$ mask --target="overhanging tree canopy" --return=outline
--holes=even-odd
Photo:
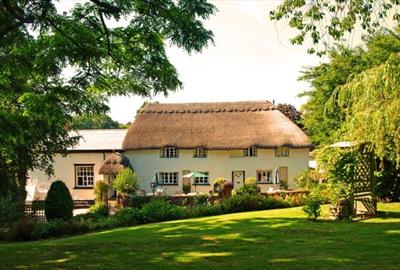
[[[58,12],[54,1],[0,0],[0,9],[0,182],[1,194],[11,193],[19,200],[25,200],[25,183],[27,170],[34,168],[46,169],[50,173],[54,153],[63,151],[69,146],[75,143],[77,138],[70,138],[68,134],[73,116],[82,113],[92,114],[103,113],[108,109],[106,105],[107,98],[112,95],[128,95],[133,94],[148,96],[160,93],[166,94],[181,87],[176,70],[169,61],[165,51],[165,45],[171,44],[179,47],[190,53],[199,52],[212,41],[213,34],[204,28],[202,22],[215,12],[215,7],[204,0],[161,0],[157,1],[103,0],[92,0],[76,5],[68,12]]]

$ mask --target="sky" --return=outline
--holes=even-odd
[[[211,1],[219,11],[208,20],[204,22],[206,28],[213,31],[215,44],[209,46],[200,53],[190,55],[176,47],[167,47],[167,54],[171,62],[177,69],[180,79],[183,83],[183,88],[176,92],[170,93],[166,98],[162,95],[154,97],[150,100],[164,103],[189,102],[238,101],[259,100],[267,100],[279,103],[289,103],[294,105],[298,108],[305,102],[305,98],[296,97],[301,92],[308,89],[308,84],[297,80],[303,67],[320,63],[321,59],[314,55],[307,54],[307,45],[301,46],[291,45],[289,39],[297,33],[288,27],[286,22],[277,23],[269,20],[268,13],[278,5],[280,1],[222,0]],[[136,96],[131,97],[112,97],[109,102],[111,118],[123,123],[133,121],[136,111],[146,99]]]
[[[152,99],[135,96],[128,97],[122,96],[110,98],[109,104],[110,110],[109,115],[114,119],[122,123],[133,121],[137,110],[145,100],[156,101],[164,103],[189,102],[247,101],[252,100],[267,100],[279,103],[290,103],[298,108],[306,101],[305,97],[299,99],[298,94],[309,88],[308,83],[298,80],[304,67],[318,64],[322,61],[318,56],[306,54],[310,44],[299,46],[290,44],[290,38],[295,35],[296,31],[287,26],[287,22],[274,22],[269,19],[269,12],[277,7],[281,1],[275,0],[210,0],[219,11],[204,23],[205,27],[213,31],[215,44],[211,44],[200,53],[189,55],[180,48],[167,46],[167,54],[171,62],[177,69],[180,79],[183,83],[183,88],[176,92],[171,93],[166,97],[162,95],[153,97]],[[60,1],[57,7],[60,11],[69,10],[76,2],[82,2],[86,0]]]

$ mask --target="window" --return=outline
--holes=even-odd
[[[179,156],[179,152],[177,148],[173,147],[165,147],[160,150],[160,157],[163,158],[177,158]]]
[[[86,188],[91,188],[93,187],[94,179],[94,165],[92,164],[86,164],[84,165],[75,165],[75,186],[79,188],[79,187]]]
[[[275,156],[278,157],[288,157],[289,155],[289,147],[279,147],[275,149]]]
[[[257,173],[257,183],[272,183],[272,170],[258,170]]]
[[[209,172],[198,172],[205,175],[204,177],[195,177],[194,179],[194,183],[197,185],[208,185],[209,183]]]
[[[207,157],[207,150],[205,148],[197,147],[199,148],[195,148],[194,153],[194,157],[197,158],[203,158]]]
[[[253,157],[257,156],[257,148],[255,147],[249,147],[251,148],[246,148],[244,151],[244,156],[247,157]]]
[[[160,180],[162,185],[178,185],[178,172],[161,172],[159,173],[160,177]]]

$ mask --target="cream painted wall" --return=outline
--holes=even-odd
[[[290,149],[289,157],[275,157],[275,149],[258,149],[258,153],[257,157],[240,157],[234,154],[238,151],[230,151],[216,150],[208,151],[208,158],[193,158],[193,150],[179,150],[179,158],[160,158],[159,150],[130,150],[125,153],[138,176],[140,184],[140,188],[146,190],[146,192],[151,192],[150,184],[153,180],[156,172],[179,172],[179,185],[164,185],[163,189],[165,193],[171,195],[182,191],[182,171],[186,170],[195,171],[209,171],[210,182],[217,177],[223,177],[231,181],[232,179],[232,171],[245,171],[245,178],[252,177],[256,177],[256,170],[273,170],[278,167],[283,166],[288,167],[289,188],[296,188],[294,178],[303,171],[308,168],[309,156],[309,149],[304,148],[302,149]],[[196,186],[196,192],[207,192],[212,189],[211,185],[203,186]],[[278,188],[272,184],[261,184],[260,187],[264,193],[270,187]],[[192,185],[192,192],[195,190]]]
[[[30,179],[27,184],[28,197],[27,200],[38,199],[45,199],[48,189],[53,181],[58,180],[64,181],[71,193],[72,198],[75,200],[94,200],[94,192],[93,188],[87,189],[79,189],[75,188],[75,173],[74,164],[94,164],[94,181],[103,180],[103,175],[98,174],[99,169],[103,163],[104,159],[111,153],[107,152],[103,153],[104,152],[73,152],[64,157],[59,154],[55,154],[54,175],[49,177],[42,171],[37,170],[29,172]]]

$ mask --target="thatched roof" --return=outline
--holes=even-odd
[[[130,167],[131,167],[130,164],[129,159],[124,156],[120,153],[113,153],[106,158],[103,164],[100,168],[99,170],[99,174],[114,175],[118,174],[118,172],[125,168]]]
[[[260,148],[273,148],[278,146],[303,147],[311,147],[310,140],[304,132],[278,110],[269,101],[254,101],[250,102],[233,102],[166,104],[153,103],[146,106],[137,116],[124,138],[123,145],[123,150],[138,149],[156,149],[167,146],[173,146],[184,149],[199,147],[204,147],[208,149],[241,149],[253,146]]]

